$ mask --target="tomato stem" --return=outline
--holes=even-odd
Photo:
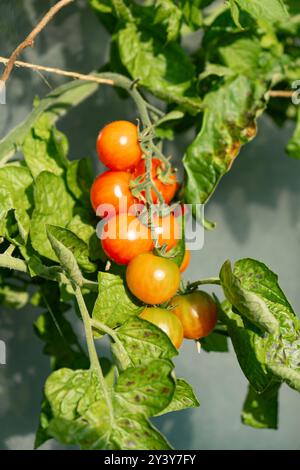
[[[98,377],[100,384],[109,412],[111,420],[113,420],[113,409],[112,404],[102,370],[98,357],[94,342],[91,324],[91,318],[88,311],[81,291],[78,285],[74,290],[75,295],[77,302],[82,318],[84,326],[90,362],[91,369],[95,371]]]
[[[216,277],[211,277],[213,278],[209,278],[200,280],[190,283],[187,284],[187,290],[193,290],[197,288],[198,286],[211,284],[212,285],[221,285],[220,279]]]
[[[27,273],[28,271],[26,263],[22,260],[9,255],[10,254],[4,254],[0,255],[0,267],[6,268],[18,271]]]
[[[91,319],[91,325],[95,328],[100,331],[102,331],[109,335],[118,346],[122,353],[126,358],[126,362],[128,362],[130,367],[133,365],[131,360],[125,348],[122,343],[118,337],[117,333],[112,329],[103,323],[98,321],[99,320]]]

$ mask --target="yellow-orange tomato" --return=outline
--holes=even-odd
[[[212,298],[205,292],[201,291],[197,291],[189,294],[175,296],[171,301],[169,306],[174,307],[170,310],[177,316],[183,325],[184,337],[190,339],[198,339],[207,336],[214,328],[217,322],[217,310],[216,305]]]
[[[161,329],[169,337],[173,344],[178,350],[181,345],[183,340],[183,328],[181,323],[179,319],[168,310],[156,307],[147,307],[140,315],[141,318],[148,321],[152,323]]]
[[[191,258],[190,251],[190,250],[186,248],[185,250],[185,254],[182,262],[180,267],[180,271],[181,273],[185,271],[189,265],[190,261],[190,256]]]
[[[142,156],[142,151],[139,144],[137,126],[128,121],[114,121],[103,128],[100,132],[97,139],[97,151],[100,161],[109,168],[113,170],[129,170],[138,164]]]
[[[179,226],[177,221],[173,214],[168,215],[163,217],[154,217],[155,232],[157,236],[160,247],[165,244],[167,247],[167,251],[168,251],[175,246],[179,238]]]
[[[120,171],[106,171],[98,176],[93,183],[90,193],[91,202],[95,212],[100,205],[112,205],[115,210],[115,213],[124,212],[134,204],[134,200],[129,187],[131,176],[128,172]]]
[[[137,217],[123,213],[122,213],[110,218],[104,226],[101,235],[101,241],[103,249],[109,258],[119,264],[127,264],[138,255],[142,253],[151,251],[153,247],[153,243],[150,230],[139,221]]]
[[[156,256],[151,253],[142,253],[131,260],[126,271],[126,279],[129,290],[139,299],[143,302],[151,305],[160,304],[168,300],[176,294],[180,284],[180,272],[178,266],[172,261],[166,258]]]

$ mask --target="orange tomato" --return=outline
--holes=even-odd
[[[98,176],[93,183],[90,193],[91,202],[95,212],[99,206],[109,204],[113,206],[116,212],[115,213],[127,211],[130,206],[134,204],[134,199],[129,188],[129,184],[131,177],[130,173],[118,171],[106,171]]]
[[[127,264],[139,254],[153,250],[153,243],[150,230],[139,221],[135,216],[124,213],[121,213],[110,218],[103,228],[101,236],[101,241],[103,249],[109,258],[119,264]]]
[[[138,164],[142,156],[142,151],[138,141],[138,133],[137,126],[128,121],[114,121],[103,128],[98,135],[96,146],[98,155],[101,162],[109,168],[113,170],[129,170]]]
[[[140,300],[147,304],[160,304],[171,298],[178,290],[180,283],[180,272],[178,266],[172,261],[166,258],[156,256],[151,253],[142,253],[131,260],[127,267],[126,274],[126,279],[129,290]]]

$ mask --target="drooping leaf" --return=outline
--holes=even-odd
[[[158,415],[166,414],[166,413],[183,410],[184,409],[197,407],[201,406],[195,395],[192,388],[185,380],[181,379],[176,379],[176,388],[172,400],[166,408],[161,411]]]
[[[252,82],[244,76],[240,75],[233,79],[229,79],[215,91],[210,92],[206,95],[203,103],[205,108],[201,130],[186,152],[183,161],[186,172],[186,179],[184,191],[184,195],[186,203],[205,203],[212,194],[223,175],[230,169],[242,145],[252,139],[256,133],[256,118],[264,109],[265,105],[263,97],[266,90],[265,85],[258,81]]]
[[[29,134],[26,137],[22,146],[22,149],[26,163],[31,172],[32,175],[35,179],[42,171],[47,171],[56,175],[61,175],[65,170],[68,163],[66,155],[68,150],[68,145],[65,136],[54,128],[50,116],[46,113],[44,113],[30,130]]]
[[[99,272],[98,278],[99,288],[99,294],[92,315],[94,319],[104,323],[110,327],[113,328],[123,323],[130,317],[138,315],[143,308],[137,302],[130,293],[127,288],[121,275],[114,274],[107,272]]]
[[[247,425],[256,428],[278,429],[278,394],[280,386],[280,382],[276,382],[270,385],[263,393],[257,393],[250,385],[249,387],[246,399],[243,408],[241,416],[242,422]]]
[[[159,24],[165,25],[167,34],[167,41],[176,41],[180,33],[181,24],[182,20],[182,12],[180,8],[171,0],[156,0],[154,4],[155,8],[154,25]]]
[[[235,308],[251,322],[260,328],[274,334],[278,333],[279,329],[279,322],[274,313],[278,303],[285,303],[286,299],[282,298],[278,292],[277,278],[274,278],[274,274],[264,268],[263,264],[250,259],[237,262],[232,272],[230,261],[226,261],[222,267],[220,273],[220,280],[226,297]],[[268,292],[264,287],[264,281],[267,285],[269,289],[273,289],[269,292],[274,295],[271,301],[266,296]]]
[[[97,266],[89,260],[89,249],[87,244],[82,240],[74,233],[70,230],[65,228],[53,225],[48,225],[48,233],[50,233],[67,248],[71,251],[75,258],[78,264],[81,269],[87,272],[93,272],[97,270]]]
[[[79,267],[76,259],[71,249],[66,246],[64,242],[60,241],[54,234],[56,233],[56,226],[52,232],[52,228],[53,226],[47,225],[46,229],[48,238],[52,248],[61,265],[67,276],[75,285],[80,286],[83,284],[83,277],[81,271]]]
[[[33,248],[41,255],[52,260],[58,261],[54,253],[47,236],[46,229],[46,225],[56,225],[64,227],[69,223],[72,217],[74,202],[67,190],[64,181],[61,177],[49,172],[41,172],[36,179],[34,190],[34,209],[32,214],[30,232],[30,236]]]

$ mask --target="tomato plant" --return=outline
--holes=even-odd
[[[300,77],[299,51],[300,13],[297,2],[278,0],[255,1],[233,0],[215,4],[209,1],[112,1],[90,0],[89,4],[112,39],[110,59],[101,72],[87,75],[16,61],[21,52],[38,41],[38,34],[69,0],[59,0],[8,59],[0,57],[5,66],[0,82],[0,102],[5,101],[4,91],[13,85],[14,65],[76,79],[68,81],[33,103],[33,111],[0,141],[0,301],[7,306],[21,308],[28,304],[39,309],[34,326],[35,333],[44,343],[44,353],[49,356],[52,370],[45,383],[40,422],[36,437],[36,447],[53,438],[67,445],[76,445],[83,449],[163,450],[171,448],[167,440],[153,425],[151,417],[200,405],[191,386],[174,374],[174,360],[183,338],[194,340],[206,351],[225,351],[230,341],[249,386],[242,414],[244,424],[258,428],[278,428],[278,390],[283,383],[300,392],[300,321],[280,286],[277,275],[262,262],[252,258],[224,262],[215,276],[188,281],[181,277],[194,253],[184,248],[188,238],[174,213],[185,204],[208,204],[224,175],[229,172],[242,147],[256,136],[258,117],[265,111],[281,124],[289,118],[297,122],[286,152],[295,159],[300,155],[300,115],[295,81]],[[130,98],[136,109],[134,122],[118,120],[107,124],[95,137],[98,158],[109,170],[94,178],[90,157],[72,161],[69,154],[68,139],[57,127],[60,118],[81,103],[102,90],[105,85],[114,87]],[[186,149],[176,145],[182,177],[177,178],[174,161],[166,151],[165,139],[179,138],[182,131],[189,140]],[[110,204],[116,211],[110,211],[100,232],[94,211],[100,204]],[[103,357],[95,345],[106,335],[111,339],[109,359]],[[191,213],[207,230],[207,238],[216,224],[204,219],[197,205]],[[83,326],[86,350],[73,327],[74,306]],[[182,36],[198,32],[194,52],[182,46]],[[140,214],[129,213],[127,207],[138,199],[142,204]],[[190,354],[194,370],[203,358]],[[128,205],[118,214],[119,204],[126,196]],[[202,290],[214,286],[218,297]],[[157,205],[158,215],[152,213],[153,202]],[[183,222],[189,216],[183,211]]]
[[[199,339],[204,337],[211,333],[217,322],[217,306],[210,296],[205,292],[201,291],[197,291],[189,294],[176,296],[171,300],[170,305],[172,307],[172,311],[180,320],[183,326],[184,337],[190,339]]]
[[[172,314],[169,310],[156,307],[147,307],[140,315],[141,318],[148,321],[152,323],[161,329],[170,339],[174,345],[177,349],[181,346],[183,339],[183,327],[181,322],[176,316]]]

